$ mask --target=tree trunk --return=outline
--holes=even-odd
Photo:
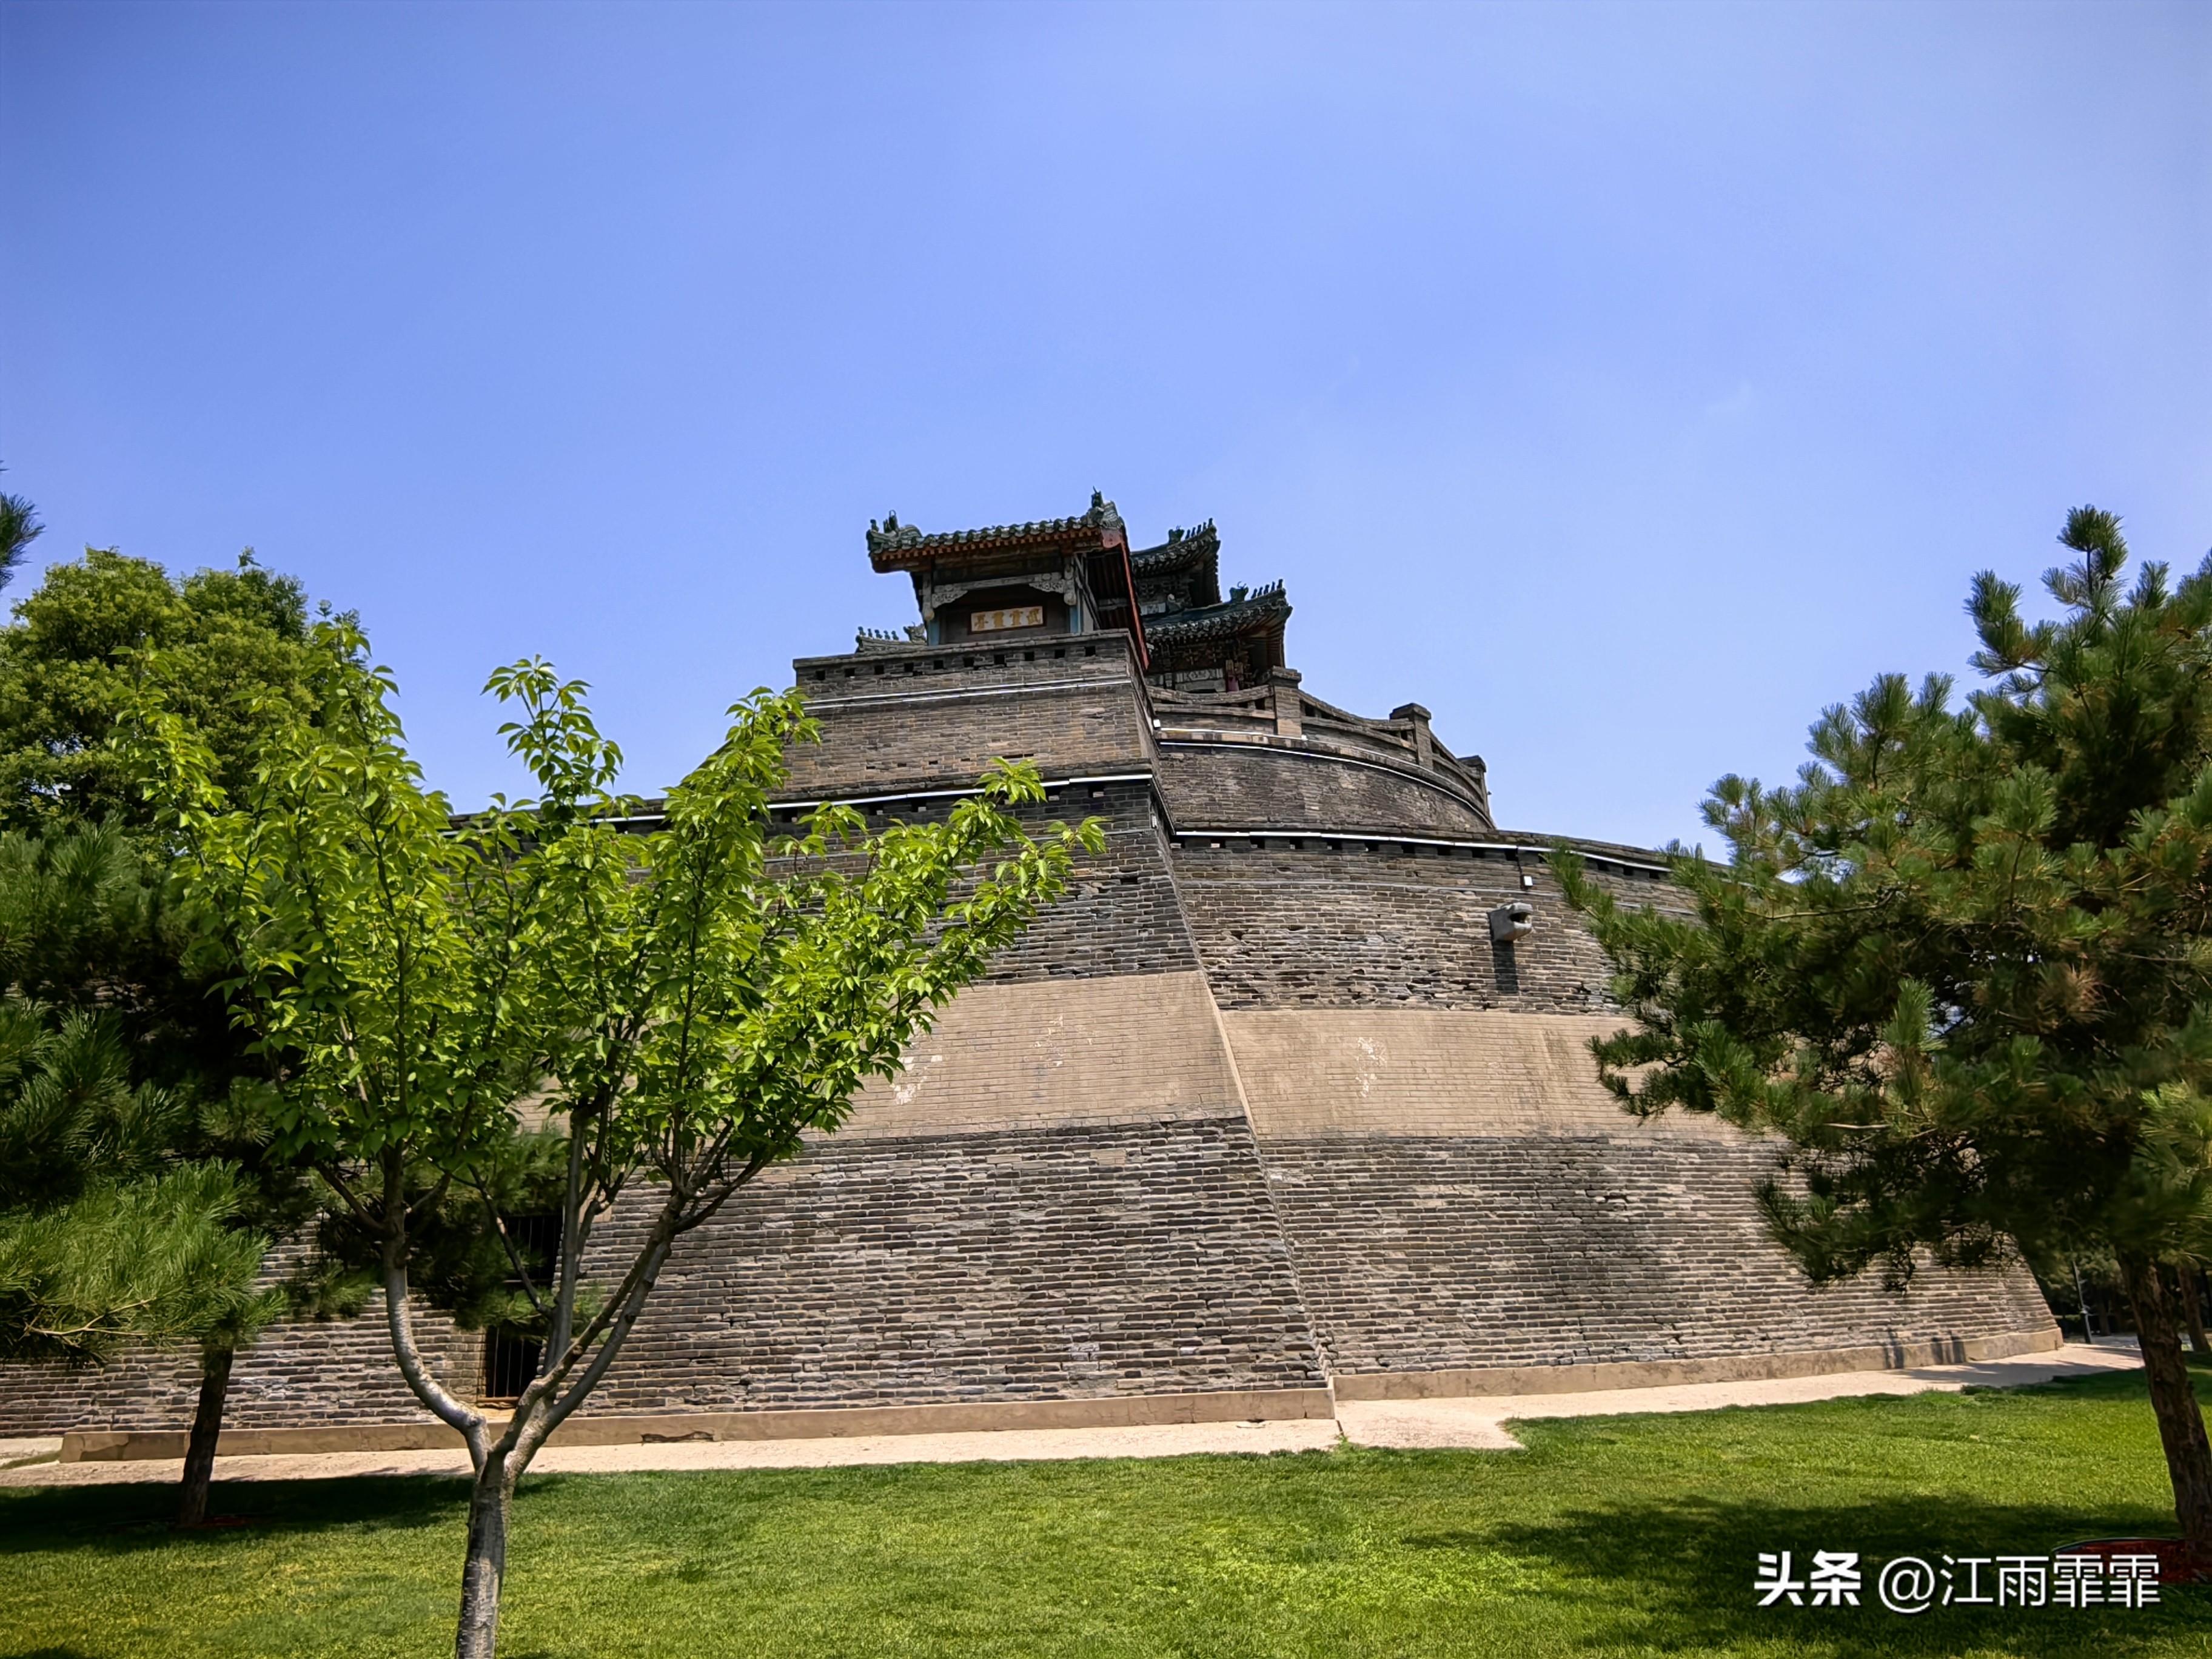
[[[202,1378],[184,1467],[179,1512],[175,1524],[181,1528],[205,1524],[213,1468],[235,1350],[228,1345],[210,1342],[202,1347]]]
[[[472,1491],[462,1596],[456,1644],[456,1659],[494,1659],[506,1555],[507,1524],[514,1483],[505,1455],[494,1454],[477,1475]]]
[[[2157,1419],[2175,1497],[2177,1516],[2184,1536],[2198,1556],[2212,1561],[2212,1444],[2180,1346],[2177,1316],[2157,1266],[2144,1257],[2124,1254],[2118,1258],[2122,1279],[2134,1311],[2153,1406]]]
[[[2209,1341],[2201,1297],[2201,1273],[2194,1267],[2183,1266],[2176,1268],[2174,1281],[2179,1288],[2181,1308],[2190,1335],[2191,1351],[2200,1358],[2212,1358],[2212,1341]]]

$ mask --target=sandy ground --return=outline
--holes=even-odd
[[[1673,1413],[1981,1387],[2019,1386],[2140,1366],[2131,1346],[2070,1344],[2057,1352],[1983,1363],[1763,1381],[1561,1394],[1406,1401],[1343,1401],[1335,1419],[1069,1430],[1047,1430],[549,1449],[534,1460],[533,1472],[599,1472],[1160,1456],[1326,1449],[1345,1438],[1354,1444],[1402,1448],[1519,1449],[1505,1425],[1510,1420],[1641,1413]],[[467,1458],[456,1450],[227,1457],[217,1462],[217,1480],[289,1480],[375,1474],[467,1474]],[[0,1440],[0,1486],[49,1486],[177,1481],[182,1466],[177,1459],[59,1464],[59,1438]]]

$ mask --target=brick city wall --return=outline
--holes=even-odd
[[[1707,1358],[2047,1331],[2051,1318],[2027,1274],[1972,1275],[1929,1267],[1901,1300],[1871,1277],[1816,1291],[1766,1231],[1754,1190],[1774,1170],[1777,1150],[1710,1117],[1677,1113],[1644,1122],[1630,1118],[1598,1081],[1588,1040],[1620,1027],[1620,1016],[1418,1007],[1231,1010],[1222,1015],[1275,1200],[1332,1372],[1354,1373]]]
[[[1512,840],[1454,820],[1438,793],[1391,772],[1216,749],[1154,749],[1147,697],[1117,636],[1084,636],[1006,653],[906,647],[794,664],[828,740],[794,757],[791,799],[878,795],[871,821],[936,817],[994,755],[1030,754],[1059,779],[1161,769],[1159,805],[1149,780],[1061,785],[1036,817],[1104,817],[1108,850],[1079,860],[1070,893],[919,1042],[902,1077],[866,1091],[846,1132],[769,1174],[678,1249],[639,1330],[592,1408],[605,1413],[1044,1399],[1316,1386],[1327,1365],[1355,1373],[1771,1352],[2048,1328],[2048,1316],[2027,1279],[1930,1275],[1899,1305],[1869,1282],[1814,1292],[1764,1235],[1750,1193],[1771,1152],[1709,1121],[1632,1125],[1596,1086],[1585,1040],[1608,1028],[1605,963],[1540,860],[1409,844],[1383,832]],[[239,1361],[231,1421],[240,1428],[425,1420],[392,1366],[379,1321],[282,1327]],[[0,1367],[0,1433],[185,1425],[197,1382],[193,1356],[135,1354],[99,1372]],[[483,1340],[428,1319],[431,1345],[458,1388],[474,1391]],[[1490,944],[1487,911],[1520,899],[1535,907],[1535,933],[1510,948]],[[1201,817],[1206,828],[1313,826],[1351,838],[1176,836]],[[1614,863],[1592,873],[1632,903],[1670,896]],[[610,1222],[603,1252],[639,1225],[634,1207]]]
[[[1162,744],[1158,771],[1159,787],[1177,829],[1234,828],[1339,830],[1474,839],[1491,837],[1492,828],[1480,812],[1443,788],[1395,769],[1296,750],[1255,748],[1226,744],[1200,744],[1170,739]]]
[[[1609,972],[1599,946],[1568,908],[1553,873],[1539,860],[1391,841],[1176,837],[1171,862],[1198,949],[1223,1008],[1308,1006],[1424,1006],[1585,1012],[1606,1006]],[[1510,945],[1492,945],[1486,917],[1492,908],[1520,900],[1533,905],[1535,931]],[[1664,902],[1670,890],[1660,884],[1592,872],[1592,878],[1630,903]]]
[[[1273,1192],[1291,1242],[1301,1286],[1332,1372],[1357,1374],[1779,1353],[2048,1329],[2050,1315],[2024,1268],[1999,1276],[1929,1273],[1900,1300],[1871,1278],[1815,1290],[1765,1233],[1752,1192],[1771,1165],[1770,1152],[1747,1140],[1632,1131],[1605,1135],[1349,1136],[1261,1141]]]
[[[1318,1387],[1325,1380],[1246,1122],[1239,1114],[1207,1119],[828,1143],[744,1193],[678,1250],[640,1327],[591,1408],[608,1413],[1073,1398],[1200,1390]]]
[[[237,1358],[230,1384],[226,1425],[240,1428],[294,1427],[342,1424],[428,1424],[434,1420],[410,1392],[392,1358],[380,1294],[358,1319],[281,1322]],[[191,1424],[200,1381],[197,1350],[136,1350],[125,1352],[106,1364],[76,1368],[46,1364],[0,1365],[0,1437],[52,1434],[71,1429],[184,1429]],[[424,1310],[417,1315],[416,1336],[435,1375],[473,1397],[481,1382],[483,1337],[455,1329],[445,1316]]]

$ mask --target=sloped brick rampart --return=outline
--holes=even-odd
[[[1222,1018],[1308,1306],[1334,1376],[1677,1361],[1978,1341],[2051,1329],[2048,1311],[2024,1269],[1981,1276],[1929,1268],[1900,1299],[1871,1277],[1816,1291],[1767,1232],[1753,1194],[1776,1168],[1777,1150],[1713,1119],[1678,1113],[1638,1122],[1598,1083],[1588,1040],[1620,1027],[1620,1016],[1422,1009],[1227,1011]]]
[[[1038,817],[1104,818],[1107,850],[1079,859],[1069,893],[918,1042],[901,1078],[868,1089],[844,1131],[768,1175],[678,1249],[633,1340],[588,1409],[594,1433],[626,1432],[615,1419],[696,1414],[732,1433],[729,1413],[933,1409],[1121,1413],[1318,1410],[1331,1372],[1350,1390],[1456,1391],[1498,1376],[1621,1376],[1619,1366],[1860,1365],[1869,1353],[2045,1340],[2051,1322],[2027,1275],[1927,1274],[1901,1302],[1871,1281],[1814,1291],[1764,1232],[1752,1194],[1773,1152],[1708,1121],[1632,1124],[1596,1084],[1585,1042],[1613,1026],[1602,953],[1571,915],[1532,839],[1498,831],[1406,769],[1301,753],[1287,726],[1242,747],[1163,744],[1125,636],[1093,635],[988,651],[893,646],[793,665],[826,739],[794,755],[784,821],[812,799],[859,800],[875,823],[940,816],[994,757],[1031,757],[1054,787]],[[239,1362],[230,1423],[244,1430],[430,1423],[401,1384],[378,1320],[274,1331]],[[0,1432],[182,1428],[192,1410],[194,1356],[134,1355],[99,1373],[0,1368]],[[1671,900],[1632,849],[1609,849],[1590,872],[1630,903]],[[482,1339],[427,1320],[438,1362],[464,1394],[477,1378]],[[1510,946],[1491,942],[1491,909],[1528,902],[1535,929]],[[641,1190],[610,1221],[599,1247],[608,1259],[642,1225]]]
[[[747,1191],[676,1253],[632,1340],[589,1409],[599,1413],[1095,1398],[1210,1390],[1313,1388],[1326,1380],[1242,1114],[1207,1119],[827,1144]]]
[[[1661,1133],[1349,1136],[1263,1141],[1273,1195],[1292,1242],[1299,1280],[1331,1371],[1338,1376],[1804,1353],[2049,1331],[2051,1316],[2024,1268],[1993,1276],[1930,1272],[1899,1299],[1870,1278],[1815,1290],[1764,1232],[1752,1191],[1771,1167],[1771,1153],[1750,1141]]]

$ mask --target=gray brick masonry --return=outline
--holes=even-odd
[[[2049,1316],[2024,1269],[1989,1276],[1929,1272],[1902,1298],[1869,1278],[1814,1291],[1765,1232],[1751,1193],[1771,1158],[1753,1143],[1685,1136],[1620,1133],[1566,1136],[1362,1137],[1264,1141],[1262,1149],[1274,1195],[1293,1242],[1299,1279],[1333,1374],[1682,1359],[1977,1338],[2047,1326]]]
[[[1247,1125],[1242,1117],[827,1145],[744,1195],[673,1257],[647,1315],[592,1407],[605,1413],[1095,1397],[1133,1394],[1319,1386],[1323,1374]]]
[[[876,641],[867,651],[794,663],[825,740],[793,756],[784,818],[824,798],[860,801],[876,822],[940,816],[994,757],[1034,758],[1054,792],[1035,818],[1104,818],[1107,851],[1079,860],[1070,893],[916,1044],[902,1078],[864,1093],[847,1131],[765,1177],[680,1248],[591,1411],[600,1418],[847,1407],[1081,1406],[1189,1396],[1262,1401],[1338,1379],[1419,1378],[1513,1368],[1782,1358],[2048,1337],[2051,1320],[2026,1274],[1925,1273],[1902,1299],[1870,1280],[1814,1291],[1762,1230],[1751,1194],[1773,1152],[1708,1121],[1632,1125],[1596,1085],[1587,1041],[1616,1024],[1602,953],[1566,908],[1536,838],[1491,828],[1479,769],[1438,750],[1419,708],[1364,722],[1277,678],[1251,694],[1153,698],[1121,635],[1100,633],[982,650]],[[229,1422],[240,1429],[428,1423],[392,1366],[380,1317],[275,1330],[239,1361]],[[0,1434],[184,1426],[197,1381],[192,1355],[134,1353],[102,1370],[0,1365]],[[1632,902],[1675,901],[1648,853],[1592,846],[1594,876]],[[436,1364],[462,1393],[478,1387],[483,1340],[425,1317]],[[1534,932],[1510,946],[1491,943],[1487,912],[1513,901],[1534,907]],[[608,1224],[602,1260],[638,1224],[634,1208]]]

